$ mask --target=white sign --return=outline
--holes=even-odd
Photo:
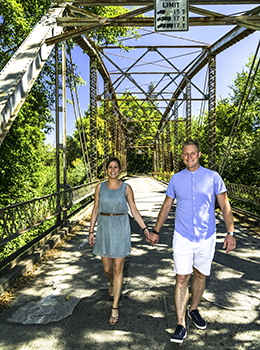
[[[168,31],[188,31],[189,27],[189,0],[155,0],[155,12],[154,16],[155,20],[155,31],[161,32]]]

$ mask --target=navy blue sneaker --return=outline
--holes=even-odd
[[[184,339],[185,339],[187,335],[187,331],[186,328],[185,328],[181,325],[177,325],[175,332],[172,335],[170,341],[173,342],[178,343],[182,343]]]
[[[207,325],[205,321],[201,316],[198,310],[196,309],[192,311],[191,312],[189,307],[188,310],[188,315],[193,321],[193,322],[197,328],[202,330],[206,329]]]

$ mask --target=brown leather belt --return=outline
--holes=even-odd
[[[116,214],[110,213],[99,213],[99,215],[108,216],[114,216],[123,215],[126,213],[114,213]]]

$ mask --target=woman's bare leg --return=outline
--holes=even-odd
[[[113,276],[114,276],[113,280],[114,292],[114,296],[111,315],[114,316],[118,316],[118,306],[122,288],[123,282],[123,270],[124,266],[125,258],[114,258],[113,261]]]
[[[109,292],[112,292],[113,290],[113,259],[108,257],[101,257],[102,262],[103,266],[104,273],[106,277],[110,283]]]

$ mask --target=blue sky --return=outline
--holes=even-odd
[[[231,92],[228,86],[231,84],[237,72],[241,72],[248,60],[248,57],[255,52],[260,37],[259,32],[255,32],[230,48],[221,53],[217,57],[217,99],[228,97]],[[190,27],[188,32],[167,32],[168,35],[158,34],[149,34],[146,30],[139,33],[147,34],[138,41],[128,40],[125,42],[129,45],[183,45],[194,44],[184,38],[212,44],[226,33],[234,27],[232,26],[205,26],[201,27]],[[73,61],[77,64],[80,74],[87,85],[79,87],[78,91],[80,99],[81,111],[88,109],[89,101],[89,59],[87,54],[84,54],[80,48],[76,47],[73,51]],[[133,63],[133,58],[141,56],[137,49],[128,53],[117,50],[107,50],[111,59],[115,60],[120,67],[124,68],[128,65]],[[225,6],[212,6],[207,8],[213,11],[227,14],[236,13],[244,10],[248,10],[250,7],[245,5],[235,6]],[[72,107],[68,104],[67,119],[67,134],[72,135],[75,128],[75,119]],[[137,82],[143,85],[145,90],[147,90],[148,84],[155,78],[148,75],[141,75],[136,77]],[[196,84],[203,86],[205,78],[205,72],[201,72],[194,80]],[[197,116],[202,102],[192,104],[192,114]],[[179,67],[185,65],[185,57],[181,57],[172,61]],[[55,139],[55,129],[52,134],[47,136],[46,142],[54,145]],[[102,79],[98,79],[98,94],[103,93],[103,84]],[[169,56],[178,56],[181,53],[176,48]],[[156,60],[156,58],[145,57],[144,62]],[[107,66],[109,71],[115,68],[105,60]],[[70,94],[68,90],[66,98],[70,98]],[[128,87],[123,84],[122,88]],[[152,30],[154,28],[146,28]],[[161,70],[163,68],[156,67]],[[62,132],[62,124],[60,127]]]

